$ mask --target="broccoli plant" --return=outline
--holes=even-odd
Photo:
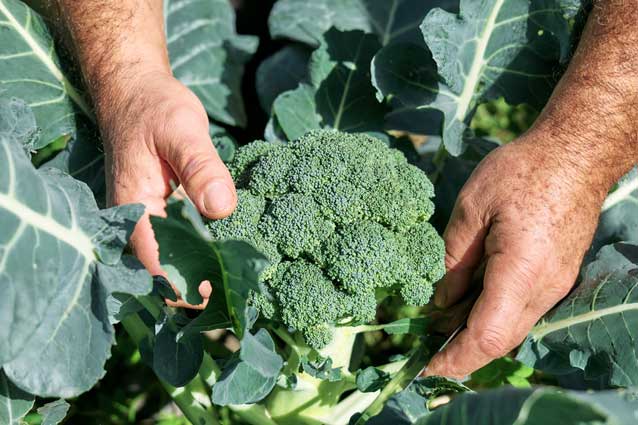
[[[384,329],[388,333],[425,333],[425,318],[405,318],[389,323],[376,323],[377,305],[389,297],[396,297],[409,305],[422,306],[430,300],[434,283],[444,275],[444,243],[428,221],[433,212],[433,186],[421,170],[408,163],[403,154],[372,136],[317,129],[290,143],[254,142],[238,149],[229,167],[238,189],[238,207],[229,218],[202,222],[197,213],[176,203],[168,207],[168,218],[151,218],[160,246],[160,260],[186,301],[198,302],[197,286],[202,279],[212,281],[214,294],[206,309],[194,320],[161,319],[161,326],[170,325],[180,343],[188,345],[188,336],[207,329],[231,328],[241,341],[241,351],[217,363],[212,395],[213,404],[229,406],[248,423],[345,424],[358,413],[383,406],[383,401],[408,385],[426,363],[427,351],[421,344],[410,360],[402,358],[385,365],[371,365],[359,371],[357,334]],[[150,345],[159,344],[160,331]],[[245,387],[248,380],[255,386]]]

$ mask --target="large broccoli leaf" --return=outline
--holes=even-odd
[[[211,118],[227,124],[243,126],[247,123],[240,88],[244,65],[256,50],[258,42],[256,37],[239,35],[235,31],[235,16],[233,8],[227,0],[196,0],[187,2],[171,0],[165,0],[164,5],[164,14],[171,67],[175,76],[199,97]]]
[[[30,411],[34,404],[34,396],[19,389],[9,380],[0,368],[0,423],[8,425],[21,425],[21,419]]]
[[[38,131],[35,117],[31,108],[23,100],[16,98],[0,98],[0,137],[4,137],[15,140],[24,146],[26,150],[32,150],[37,138]]]
[[[359,30],[376,35],[382,45],[400,41],[418,42],[423,40],[418,27],[429,10],[435,7],[441,7],[452,12],[458,11],[458,0],[350,0],[335,2],[331,0],[320,0],[311,2],[295,0],[280,0],[274,6],[268,21],[272,38],[285,38],[316,47],[321,45],[324,33],[333,27],[343,32]],[[309,59],[309,53],[306,47],[297,43],[285,47],[268,58],[261,64],[257,72],[257,88],[261,104],[265,111],[270,112],[272,103],[278,95],[288,90],[293,90],[301,82],[307,83],[307,67]],[[293,112],[295,106],[304,100],[303,93],[307,87],[293,93],[289,92],[288,99],[295,96],[300,100],[290,100],[294,105],[280,105],[280,108],[288,108]]]
[[[571,46],[571,21],[580,10],[580,0],[515,1],[493,0],[482,2],[461,0],[459,15],[439,9],[431,10],[420,25],[426,44],[408,43],[386,46],[378,53],[373,62],[373,80],[380,98],[392,98],[396,109],[388,123],[392,128],[427,134],[442,134],[446,149],[455,156],[464,151],[463,138],[477,105],[489,99],[502,96],[511,104],[526,102],[538,108],[543,106],[557,81],[558,65],[568,59]]]
[[[617,243],[601,248],[596,260],[585,268],[582,281],[575,291],[533,328],[519,352],[518,359],[531,366],[558,375],[570,374],[579,369],[583,371],[585,379],[602,381],[608,386],[630,386],[638,384],[638,290],[638,245],[626,243]]]
[[[307,67],[311,52],[309,49],[302,45],[292,44],[281,49],[266,59],[259,65],[256,75],[256,88],[260,103],[264,111],[269,113],[273,103],[278,95],[286,91],[295,89],[300,82],[307,80]]]
[[[591,252],[595,254],[602,246],[613,243],[623,241],[638,242],[638,168],[635,168],[622,178],[618,183],[614,191],[609,194],[602,207],[598,227],[595,234]]]
[[[286,38],[315,46],[320,45],[322,35],[333,26],[342,31],[359,30],[376,34],[383,46],[395,41],[412,41],[418,37],[418,28],[423,18],[431,8],[440,7],[453,12],[458,11],[458,0],[316,0],[311,2],[303,0],[279,0],[273,8],[268,21],[271,37],[276,38]]]
[[[611,424],[626,425],[633,424],[638,413],[638,405],[636,392],[608,391],[589,393],[562,390],[548,387],[532,389],[517,389],[505,387],[480,393],[469,393],[461,395],[449,404],[438,409],[415,423],[422,425],[588,425]]]
[[[76,134],[78,117],[82,115],[92,116],[91,110],[77,87],[72,84],[64,73],[54,49],[54,44],[41,17],[19,0],[0,0],[0,29],[2,33],[2,43],[0,43],[0,90],[3,96],[23,99],[34,111],[37,124],[41,131],[39,139],[30,147],[39,148],[47,145],[57,138],[63,135],[71,137]]]
[[[289,140],[294,140],[310,130],[327,127],[350,132],[377,131],[382,129],[383,120],[386,110],[385,105],[376,102],[374,98],[374,90],[370,83],[369,66],[371,59],[381,46],[375,36],[359,31],[340,31],[333,28],[323,35],[320,47],[312,53],[308,69],[310,84],[302,83],[297,89],[283,93],[273,102],[273,114],[280,128]]]
[[[0,329],[0,364],[11,381],[22,389],[41,396],[71,397],[90,389],[104,373],[103,367],[114,341],[114,331],[109,318],[117,312],[107,309],[108,298],[115,293],[142,294],[150,291],[150,277],[139,263],[128,257],[122,259],[122,251],[143,209],[141,205],[129,205],[99,211],[88,188],[83,184],[56,170],[36,171],[18,142],[0,137],[0,195],[0,287],[4,295],[0,298],[0,321],[4,324]]]
[[[222,406],[233,404],[249,404],[258,402],[268,395],[275,386],[279,372],[283,366],[283,360],[277,353],[273,339],[265,329],[261,329],[254,334],[246,332],[241,342],[241,348],[239,355],[230,360],[222,372],[217,383],[213,386],[212,399],[214,404]]]

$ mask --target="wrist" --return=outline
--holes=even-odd
[[[534,162],[551,171],[556,179],[555,183],[560,184],[570,185],[575,192],[588,195],[590,201],[597,203],[603,202],[608,192],[621,177],[632,168],[636,159],[625,150],[620,149],[610,140],[598,135],[587,133],[582,126],[578,131],[567,132],[556,130],[560,127],[541,119],[526,133],[514,142],[526,146]]]

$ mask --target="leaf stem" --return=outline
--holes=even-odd
[[[380,413],[386,403],[391,397],[409,386],[427,364],[431,357],[430,352],[425,343],[421,342],[402,368],[397,373],[386,385],[377,397],[361,415],[354,425],[363,425],[370,419]]]
[[[163,387],[190,422],[194,424],[203,425],[221,425],[210,408],[205,407],[195,398],[195,394],[201,393],[200,389],[201,381],[197,378],[180,388],[175,387],[158,378]],[[123,319],[121,323],[126,331],[138,346],[143,339],[151,335],[151,331],[137,314],[133,314]],[[160,311],[158,307],[144,297],[139,297],[140,302],[146,307],[147,303],[158,315]],[[209,361],[214,361],[208,355]],[[153,315],[153,310],[149,312]],[[210,367],[210,362],[206,364]],[[153,307],[157,307],[156,311]]]
[[[434,155],[432,162],[435,166],[435,170],[428,176],[432,183],[435,184],[442,173],[448,154],[447,150],[445,148],[443,141],[441,143]]]

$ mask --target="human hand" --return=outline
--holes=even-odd
[[[236,193],[230,174],[219,157],[209,136],[207,115],[202,105],[195,95],[167,72],[154,71],[112,86],[102,92],[108,93],[108,98],[97,98],[98,116],[105,145],[108,201],[112,204],[141,203],[147,208],[145,214],[138,224],[131,238],[132,247],[136,255],[152,275],[165,275],[160,266],[158,249],[148,215],[165,215],[166,198],[173,192],[171,181],[181,185],[188,196],[202,214],[210,218],[222,218],[228,216],[236,207]],[[180,299],[176,304],[167,300],[171,306],[203,308],[210,296],[211,288],[209,282],[203,282],[199,289],[204,301],[201,305],[191,306]]]
[[[550,138],[549,134],[531,132],[516,141],[495,150],[481,162],[460,193],[445,233],[447,276],[436,286],[435,305],[446,308],[458,302],[468,290],[475,270],[484,260],[486,265],[482,291],[470,314],[466,328],[440,353],[433,358],[424,373],[459,378],[465,376],[515,348],[522,341],[539,318],[568,293],[575,281],[584,255],[590,245],[602,203],[607,189],[584,158],[569,152]]]

